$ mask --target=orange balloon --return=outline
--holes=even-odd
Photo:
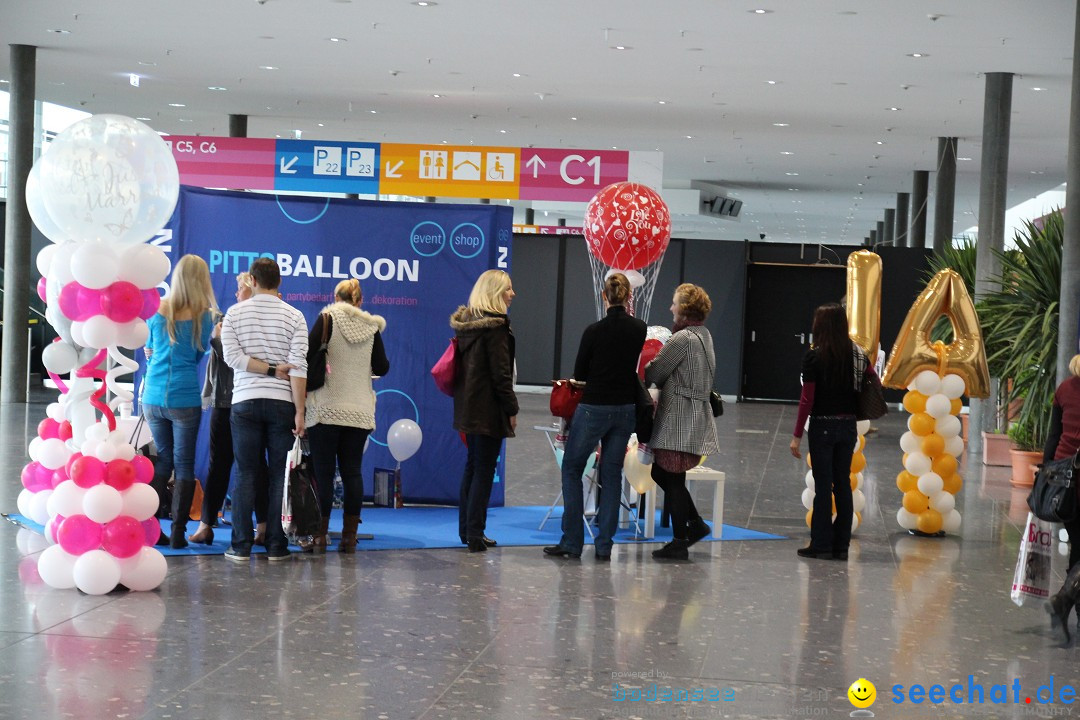
[[[955,398],[951,400],[951,406],[950,413],[953,415],[959,415],[963,407],[962,398]]]
[[[810,455],[808,451],[805,457],[806,457],[806,462],[808,466],[808,467],[812,469],[812,460]]]
[[[857,512],[855,513],[854,514],[858,521],[858,526],[861,527],[862,523],[862,518],[861,513]]]
[[[921,451],[931,459],[943,454],[945,446],[945,441],[943,437],[936,433],[930,433],[923,438],[921,445]]]
[[[853,454],[851,464],[851,471],[856,473],[862,471],[866,466],[866,462],[865,455],[861,452],[857,452]]]
[[[929,534],[934,534],[942,530],[943,519],[940,513],[936,510],[930,508],[919,514],[917,521],[917,529],[922,532]]]
[[[811,527],[812,516],[813,514],[813,510],[808,510],[805,516],[805,521],[808,528]]]
[[[917,480],[918,478],[906,470],[903,470],[897,475],[896,482],[898,488],[902,493],[907,493],[917,488]]]
[[[866,441],[865,435],[858,436],[858,446],[857,451],[861,452],[865,449]]]
[[[849,476],[850,484],[852,491],[856,490],[858,482],[857,474],[851,473]]]
[[[909,428],[915,435],[924,436],[928,435],[934,431],[935,427],[935,418],[924,412],[912,414],[909,420]]]
[[[925,408],[927,396],[916,390],[911,390],[906,393],[903,399],[903,407],[908,413],[913,415],[917,413],[925,412]]]
[[[961,490],[963,483],[961,474],[954,474],[948,477],[944,476],[943,489],[951,494],[956,495]]]
[[[932,463],[932,470],[944,479],[956,473],[958,465],[956,458],[951,455],[945,453],[933,458]]]
[[[907,492],[904,494],[902,502],[904,509],[913,514],[919,515],[929,509],[929,498],[916,489]]]

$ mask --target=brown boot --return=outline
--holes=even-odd
[[[313,536],[312,552],[316,554],[322,554],[326,552],[328,534],[329,532],[329,517],[322,517],[318,534]]]
[[[356,552],[357,529],[360,519],[359,515],[345,515],[339,550],[341,553],[351,554]]]

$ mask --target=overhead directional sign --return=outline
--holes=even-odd
[[[177,162],[182,184],[216,188],[342,193],[583,202],[589,202],[600,189],[612,183],[630,180],[658,186],[662,178],[661,154],[624,151],[403,144],[306,140],[185,136],[166,136]]]

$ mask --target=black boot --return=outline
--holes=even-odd
[[[170,536],[170,546],[174,549],[181,549],[188,546],[188,541],[186,537],[186,528],[195,491],[195,480],[189,481],[176,481],[172,499],[172,524]]]
[[[653,551],[652,556],[657,559],[667,559],[686,560],[689,556],[688,551],[689,543],[687,539],[680,539],[676,538],[671,541],[658,550]]]
[[[1071,639],[1068,626],[1071,612],[1080,600],[1080,563],[1076,563],[1069,571],[1062,588],[1050,598],[1045,607],[1051,618],[1051,625],[1056,637],[1064,644],[1068,644]]]

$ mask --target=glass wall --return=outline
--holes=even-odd
[[[36,105],[35,114],[36,136],[34,156],[35,161],[40,154],[42,147],[46,146],[54,136],[72,123],[89,116],[90,113],[50,103],[38,101]],[[10,97],[8,92],[0,90],[0,199],[7,199],[9,121],[9,109]]]

